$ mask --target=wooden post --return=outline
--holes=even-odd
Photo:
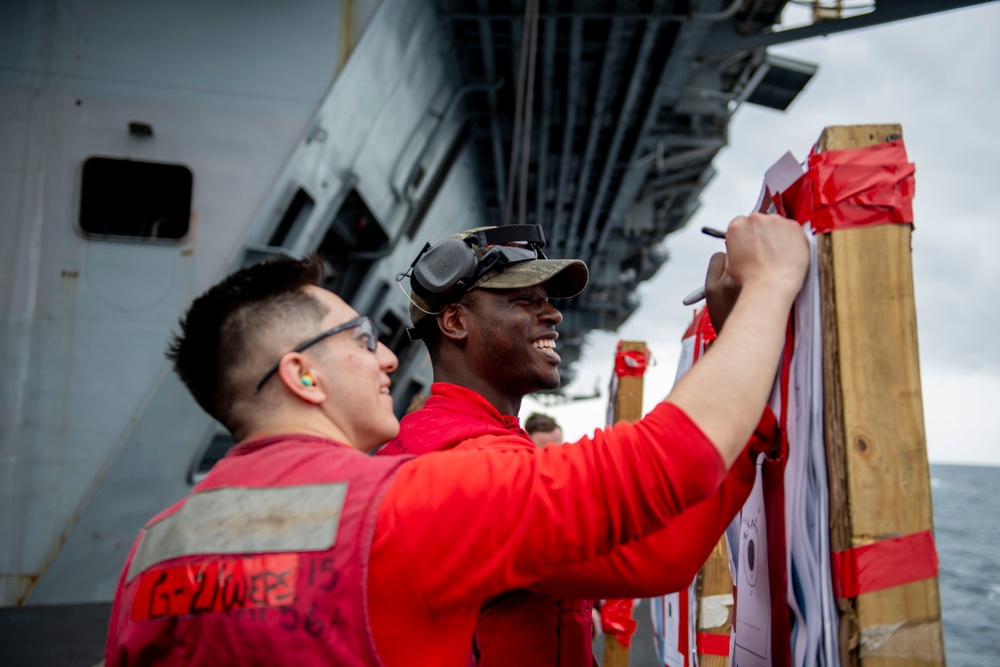
[[[698,575],[696,586],[696,596],[699,601],[698,612],[700,617],[702,600],[709,597],[724,595],[732,596],[733,589],[731,576],[729,571],[728,552],[724,534],[710,555]],[[721,625],[709,628],[700,628],[700,619],[695,619],[696,634],[701,633],[724,636],[727,643],[731,635],[732,623],[733,605],[730,605],[725,623]],[[729,656],[706,655],[699,653],[698,660],[699,667],[729,667]]]
[[[628,667],[629,663],[629,657],[628,648],[624,646],[613,636],[605,634],[605,650],[603,663],[604,667]]]
[[[625,421],[634,422],[642,418],[643,383],[644,379],[642,375],[618,377],[614,399],[613,412],[613,422]],[[628,667],[629,661],[628,648],[623,646],[616,638],[610,635],[605,635],[605,642],[604,667]],[[635,351],[647,355],[647,347],[644,342],[632,341],[622,341],[619,350],[623,352]]]
[[[888,224],[833,232],[818,238],[823,323],[825,423],[830,490],[831,548],[834,552],[934,529],[919,370],[909,224]],[[841,649],[843,665],[870,667],[945,664],[937,577],[862,594],[849,600],[837,600],[842,612]],[[900,125],[826,127],[818,144],[819,151],[863,148],[902,137]]]
[[[639,421],[642,417],[642,408],[644,376],[626,376],[618,378],[613,413],[613,422],[625,421],[632,422]],[[644,355],[648,353],[645,342],[631,341],[621,341],[620,352],[638,352]]]
[[[726,548],[726,536],[722,535],[712,552],[698,574],[698,582],[695,586],[698,600],[698,614],[701,614],[701,600],[718,595],[728,595],[732,598],[733,590],[733,581],[729,573],[729,552]],[[728,615],[724,624],[709,628],[702,628],[695,618],[695,635],[700,632],[712,635],[722,635],[728,642],[733,629],[733,605],[730,605]],[[698,653],[698,664],[702,667],[729,667],[729,656],[713,655]]]

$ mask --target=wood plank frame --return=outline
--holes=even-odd
[[[701,613],[701,600],[706,597],[721,595],[732,595],[733,591],[731,575],[729,570],[728,555],[725,536],[722,536],[698,574],[696,586],[696,596],[699,602],[698,607],[699,618]],[[695,624],[696,637],[699,633],[722,635],[728,641],[732,632],[733,609],[734,605],[729,605],[728,614],[725,624],[712,628],[701,628],[697,618]],[[700,667],[729,667],[730,660],[729,656],[704,655],[699,653],[698,658]]]
[[[833,552],[933,529],[929,467],[927,460],[919,366],[911,252],[911,224],[888,224],[865,228],[835,231],[818,237],[823,326],[825,423],[830,490],[831,548]],[[936,577],[837,601],[842,614],[840,632],[842,663],[845,667],[893,667],[905,665],[945,665],[938,582]],[[818,144],[818,151],[863,148],[903,137],[900,125],[826,127]]]
[[[644,380],[644,376],[626,376],[618,378],[612,414],[614,423],[621,421],[635,422],[642,418],[642,411]],[[606,634],[605,639],[604,667],[629,667],[629,657],[628,648],[621,645],[616,638]],[[635,341],[621,341],[619,352],[628,352],[633,351],[648,354],[648,349],[645,342]]]

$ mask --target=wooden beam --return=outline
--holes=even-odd
[[[614,423],[621,421],[635,422],[642,418],[643,382],[643,376],[625,376],[617,379],[617,383],[612,414]],[[605,635],[605,642],[604,667],[628,667],[629,661],[628,648],[621,645],[616,638],[610,635]],[[637,341],[622,341],[619,350],[623,352],[635,351],[644,354],[648,353],[646,343]]]
[[[836,231],[818,238],[822,306],[824,357],[825,423],[830,484],[831,548],[833,552],[934,529],[921,393],[911,256],[911,225],[889,224],[865,228]],[[843,614],[841,632],[843,665],[866,667],[892,667],[906,665],[945,665],[938,584],[936,577],[837,601]],[[900,125],[826,127],[817,146],[820,151],[863,148],[903,137]]]
[[[629,657],[628,648],[624,646],[612,635],[606,633],[605,638],[605,650],[603,663],[604,667],[628,667],[629,663]]]
[[[625,421],[632,422],[639,421],[642,417],[642,409],[644,376],[626,376],[618,378],[613,415],[614,422]],[[620,345],[620,352],[638,352],[644,355],[648,353],[646,342],[632,341],[622,341]]]
[[[696,585],[696,596],[699,602],[697,611],[701,616],[704,598],[723,595],[732,596],[733,589],[731,576],[729,570],[728,557],[725,536],[722,536],[699,573]],[[726,622],[721,625],[709,628],[700,628],[700,618],[695,622],[696,633],[722,635],[728,643],[731,634],[733,605],[729,605]],[[699,653],[698,660],[699,667],[729,667],[729,656],[704,655]]]

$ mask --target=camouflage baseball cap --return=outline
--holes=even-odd
[[[530,259],[492,269],[474,281],[462,294],[473,289],[508,289],[531,286],[544,283],[549,296],[553,298],[568,298],[579,295],[588,284],[589,272],[585,262],[577,259]],[[439,310],[448,303],[454,302],[456,298],[440,303],[429,303],[411,290],[409,312],[411,321],[414,327],[428,314]],[[449,238],[464,239],[478,232],[495,229],[497,227],[479,227],[454,234]],[[473,244],[470,246],[480,261],[491,251],[492,247]]]

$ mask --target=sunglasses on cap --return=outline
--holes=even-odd
[[[544,236],[539,225],[513,225],[505,227],[491,228],[470,232],[462,238],[449,238],[436,245],[426,244],[406,272],[396,275],[397,284],[405,277],[409,277],[412,291],[428,303],[447,303],[454,300],[489,272],[500,270],[517,263],[547,258],[542,250],[545,244]]]

